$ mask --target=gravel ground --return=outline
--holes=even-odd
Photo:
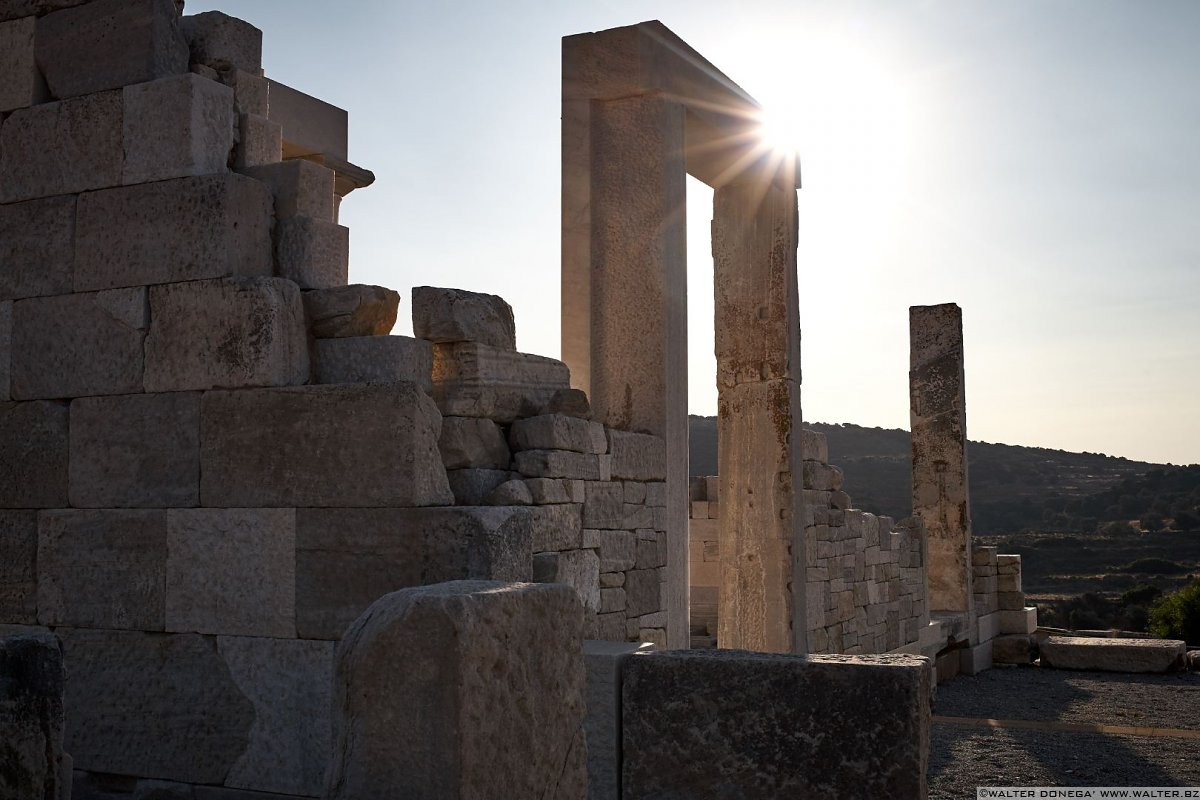
[[[1123,736],[1069,732],[971,728],[941,723],[933,724],[929,777],[930,799],[974,798],[976,786],[1200,786],[1200,741],[1193,739]],[[990,670],[974,678],[960,677],[938,688],[934,715],[985,718],[1034,720],[1200,730],[1200,674],[1134,675],[1023,668]]]

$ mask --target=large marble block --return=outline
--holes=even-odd
[[[563,363],[554,359],[522,353],[473,342],[434,344],[433,382],[434,396],[442,412],[448,416],[484,417],[503,423],[546,413],[559,391],[569,388],[570,372]]]
[[[0,462],[0,508],[20,509],[41,508],[62,508],[68,506],[68,405],[60,402],[35,401],[19,403],[0,403],[0,450],[5,456]]]
[[[516,507],[450,507],[446,508],[310,508],[297,510],[296,569],[297,626],[300,637],[339,640],[353,621],[376,600],[390,592],[404,588],[460,579],[530,581],[534,528],[539,516],[535,510]]]
[[[30,106],[42,101],[45,93],[44,84],[35,64],[34,49],[36,20],[33,16],[0,23],[0,113]]]
[[[338,649],[334,719],[335,741],[326,795],[333,800],[397,797],[447,800],[503,796],[582,800],[587,794],[582,616],[575,593],[563,586],[462,581],[404,590],[382,597],[356,621]]]
[[[607,452],[608,444],[603,424],[563,414],[545,414],[515,421],[510,432],[510,440],[515,450],[565,450],[588,454],[602,454]]]
[[[431,393],[432,354],[430,344],[423,340],[410,337],[388,335],[317,339],[313,350],[315,358],[315,382],[323,384],[348,383],[391,383],[402,381],[415,383],[427,393]]]
[[[63,703],[65,676],[62,650],[56,636],[47,632],[29,632],[0,637],[0,781],[0,796],[17,800],[56,800],[70,796],[70,767],[64,769],[63,733],[64,717]]]
[[[123,89],[124,114],[123,127],[125,158],[122,182],[127,185],[184,177],[227,172],[230,153],[234,145],[234,89],[191,73],[128,86]]]
[[[79,199],[74,287],[77,291],[237,276],[272,276],[271,201],[269,190],[259,182],[237,174],[182,178],[85,194]]]
[[[304,301],[306,314],[312,335],[318,339],[328,338],[382,336],[390,333],[396,322],[400,294],[384,287],[353,284],[348,286],[304,292]]]
[[[143,287],[57,296],[26,299],[14,302],[11,393],[14,399],[42,399],[130,393],[142,391],[143,345],[150,322],[146,291]]]
[[[421,286],[413,288],[412,297],[413,330],[416,336],[437,343],[472,342],[512,351],[516,349],[514,316],[511,307],[499,296],[454,289]]]
[[[437,446],[442,418],[430,398],[413,383],[383,385],[350,384],[205,393],[201,406],[201,505],[213,507],[389,507],[451,505],[453,500]]]
[[[165,582],[168,543],[165,510],[58,510],[40,512],[38,523],[38,618],[43,625],[158,631],[164,630]]]
[[[304,289],[324,289],[345,286],[348,280],[349,258],[349,229],[336,223],[301,217],[277,220],[275,234],[276,264],[279,275],[294,281]]]
[[[478,468],[482,469],[507,470],[510,464],[510,452],[501,428],[490,420],[470,417],[444,417],[439,447],[446,469]]]
[[[72,678],[66,692],[66,748],[79,770],[161,780],[234,787],[288,795],[319,796],[328,753],[333,643],[277,639],[149,633],[103,630],[59,629]],[[215,797],[240,796],[218,788]]]
[[[122,126],[123,122],[122,92],[109,91],[54,103],[47,103],[15,111],[0,125],[0,203],[5,203],[68,194],[120,185],[124,161]]]
[[[296,285],[282,278],[230,278],[155,286],[150,289],[151,327],[145,343],[146,366],[144,384],[147,391],[160,392],[225,388],[300,385],[309,378],[309,358],[300,293]]]
[[[72,292],[76,198],[71,195],[0,206],[0,300],[17,299],[36,296],[66,294]]]
[[[587,714],[585,722],[588,745],[588,800],[618,800],[620,796],[621,774],[621,714],[623,667],[629,658],[650,653],[654,649],[652,644],[606,641],[584,641],[584,656],[587,678]]]
[[[1041,641],[1039,645],[1042,666],[1052,668],[1138,673],[1159,673],[1184,669],[1187,646],[1180,640],[1071,637],[1050,636]]]
[[[170,553],[166,566],[166,627],[167,631],[292,638],[296,632],[295,598],[296,592],[296,513],[294,509],[189,508],[168,510],[166,518],[167,541]]]
[[[170,393],[81,398],[73,400],[70,439],[70,504],[77,508],[155,508],[195,506],[199,501],[199,393]]]
[[[256,74],[262,71],[262,31],[247,22],[217,11],[212,11],[194,15],[184,16],[181,21],[181,27],[189,46],[191,62],[204,65],[219,70],[234,69]]]
[[[53,97],[67,98],[154,80],[159,78],[189,72],[188,46],[180,27],[179,16],[174,0],[95,0],[84,5],[50,14],[38,20],[36,50],[37,61]]]
[[[281,162],[247,169],[245,174],[267,184],[273,194],[276,219],[281,220],[302,217],[329,223],[334,222],[335,171],[307,159],[291,159]]]
[[[16,624],[31,625],[36,623],[37,609],[37,512],[32,510],[0,510],[0,624]]]
[[[807,656],[721,650],[717,651],[679,651],[641,656],[625,662],[622,717],[623,797],[629,800],[683,800],[696,797],[695,786],[703,786],[707,797],[772,800],[781,796],[855,798],[925,798],[930,728],[930,661],[921,656]]]

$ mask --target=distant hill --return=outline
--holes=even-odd
[[[1163,484],[1170,484],[1181,498],[1190,497],[1189,480],[1160,477],[1194,469],[1200,485],[1200,468],[1174,468],[1095,453],[1074,453],[1052,449],[974,442],[968,444],[973,527],[978,534],[1014,532],[1028,529],[1091,530],[1109,519],[1135,519],[1158,498]],[[828,436],[830,462],[844,469],[846,490],[858,508],[899,518],[911,515],[910,433],[897,429],[867,428],[850,424],[804,423]],[[690,475],[716,474],[716,418],[691,416]],[[1144,476],[1153,470],[1159,473],[1157,490],[1138,483],[1153,480]],[[1158,506],[1170,506],[1175,500],[1163,500]]]

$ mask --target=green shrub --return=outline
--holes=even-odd
[[[1118,567],[1112,571],[1134,574],[1167,575],[1174,575],[1185,574],[1191,571],[1192,567],[1187,565],[1178,563],[1167,559],[1150,557],[1138,559],[1128,564]]]
[[[1157,587],[1142,583],[1138,585],[1122,594],[1120,600],[1122,606],[1137,605],[1144,605],[1152,602],[1160,597],[1163,592]]]
[[[1192,645],[1200,645],[1200,580],[1194,580],[1184,587],[1163,597],[1154,604],[1150,610],[1149,630],[1162,638],[1181,639]]]

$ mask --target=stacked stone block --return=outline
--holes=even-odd
[[[809,648],[812,653],[881,654],[917,645],[930,618],[925,595],[923,530],[913,520],[898,525],[891,519],[852,508],[849,496],[842,489],[842,470],[828,463],[828,447],[824,435],[805,429],[802,436],[806,539],[805,557]],[[694,636],[711,635],[716,608],[710,597],[720,570],[720,552],[715,530],[720,500],[714,493],[716,478],[692,478],[691,528],[692,622]]]
[[[1021,580],[1021,556],[1014,554],[996,554],[997,599],[996,626],[997,633],[993,649],[993,663],[1029,664],[1038,656],[1038,645],[1033,635],[1037,627],[1036,608],[1026,606]]]
[[[281,161],[278,126],[264,125],[270,103],[259,61],[262,34],[245,23],[216,13],[181,19],[174,0],[20,1],[0,2],[0,492],[0,623],[58,633],[71,678],[66,690],[64,738],[82,787],[103,779],[131,791],[142,781],[294,796],[319,796],[329,750],[333,649],[345,629],[375,598],[403,586],[462,578],[530,579],[532,540],[559,526],[526,508],[456,508],[438,448],[442,418],[431,396],[431,344],[389,335],[399,296],[378,287],[346,287],[346,231],[333,223],[333,171],[308,161]]]

